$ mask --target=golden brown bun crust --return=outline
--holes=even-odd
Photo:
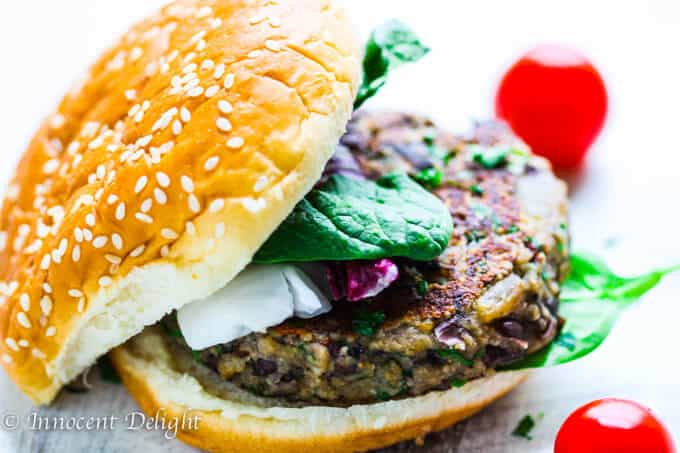
[[[359,78],[359,54],[347,20],[332,0],[180,0],[135,26],[91,67],[83,81],[64,97],[56,112],[40,127],[17,167],[0,212],[0,359],[11,378],[38,404],[51,401],[60,387],[110,348],[121,343],[169,311],[221,288],[248,263],[256,250],[316,182],[349,118]]]
[[[167,353],[161,341],[146,332],[111,352],[112,361],[129,391],[145,412],[150,415],[160,412],[168,417],[199,416],[198,429],[180,429],[177,436],[185,442],[201,449],[216,453],[238,452],[247,453],[350,452],[365,451],[383,447],[444,429],[477,412],[507,393],[527,378],[527,372],[507,372],[474,381],[461,388],[403,400],[366,406],[355,406],[349,409],[314,407],[298,409],[276,408],[272,410],[249,408],[241,404],[225,402],[221,405],[212,401],[216,398],[204,392],[194,379],[171,370]],[[176,401],[186,398],[184,403]]]

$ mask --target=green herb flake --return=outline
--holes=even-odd
[[[360,108],[364,102],[375,95],[385,84],[390,73],[404,64],[417,62],[430,52],[429,48],[423,45],[416,34],[404,24],[397,20],[391,20],[373,31],[366,46],[363,64],[363,80],[353,107],[356,109]]]
[[[478,196],[482,196],[484,195],[484,191],[482,187],[477,184],[471,185],[469,189],[472,194]]]
[[[421,170],[411,177],[416,181],[424,187],[431,190],[437,188],[441,186],[443,177],[442,173],[439,169],[432,167]]]
[[[428,291],[429,287],[429,283],[425,280],[420,280],[417,285],[417,291],[418,295],[422,297],[426,295]]]
[[[472,158],[474,162],[483,167],[489,169],[496,169],[504,166],[507,162],[507,157],[512,149],[506,146],[496,146],[490,147],[479,145],[469,145],[472,154]]]
[[[462,379],[454,378],[451,382],[451,387],[458,388],[460,388],[466,385],[468,381],[464,379]]]
[[[97,364],[101,379],[106,382],[117,384],[122,383],[122,380],[113,366],[108,355],[104,355],[98,360]]]
[[[376,393],[376,398],[381,401],[386,401],[390,400],[392,395],[389,392],[381,390],[378,390]]]
[[[356,312],[352,321],[352,326],[355,333],[359,335],[369,337],[374,335],[375,329],[381,325],[385,321],[386,317],[384,312],[377,311],[373,312],[366,310],[360,310]]]
[[[196,350],[192,350],[192,355],[193,359],[197,362],[201,362],[202,355],[201,351]]]
[[[528,440],[532,440],[533,438],[530,434],[535,427],[536,423],[531,415],[527,415],[522,418],[513,431],[512,435],[523,438]]]
[[[437,355],[442,358],[451,360],[459,363],[468,367],[471,367],[474,363],[474,361],[467,358],[460,353],[453,349],[440,349],[436,351]]]

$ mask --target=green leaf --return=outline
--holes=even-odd
[[[424,189],[406,175],[390,174],[375,181],[359,180],[341,175],[333,175],[324,186],[311,192],[294,210],[257,253],[253,261],[261,263],[367,260],[396,257],[405,257],[415,260],[427,261],[439,256],[447,246],[453,230],[453,221],[448,209],[441,200]]]
[[[473,161],[484,168],[491,169],[496,169],[506,167],[513,173],[519,174],[524,171],[526,164],[530,157],[530,152],[515,146],[499,145],[494,146],[474,145],[467,145],[471,152]]]
[[[390,72],[407,63],[417,62],[431,50],[422,44],[414,32],[401,22],[393,19],[374,30],[366,46],[363,64],[363,79],[353,108],[359,109],[364,102],[375,95],[386,82]]]
[[[619,316],[629,307],[659,283],[663,277],[675,271],[680,270],[680,266],[653,271],[637,277],[625,278],[617,275],[599,258],[589,254],[572,254],[571,259],[571,273],[562,286],[559,314],[566,321],[561,332],[554,342],[542,350],[517,363],[511,365],[505,369],[516,369],[546,367],[567,363],[582,357],[595,350],[606,339]]]
[[[442,358],[452,360],[457,362],[465,366],[470,367],[474,365],[474,361],[467,358],[460,353],[453,349],[440,349],[436,351],[437,355]]]
[[[379,311],[373,312],[366,310],[361,310],[356,312],[352,321],[353,331],[359,335],[370,337],[375,333],[375,329],[381,325],[385,321],[386,317],[385,313]]]

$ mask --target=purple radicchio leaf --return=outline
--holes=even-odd
[[[373,261],[355,261],[330,263],[327,268],[327,277],[333,300],[339,300],[345,298],[350,301],[357,301],[375,296],[391,285],[399,276],[398,266],[392,261],[387,258]]]
[[[342,145],[338,145],[335,152],[325,167],[322,177],[316,187],[318,187],[324,184],[328,179],[330,177],[336,174],[339,174],[361,180],[365,180],[366,179],[362,172],[358,162],[349,149]]]

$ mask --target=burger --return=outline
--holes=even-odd
[[[198,425],[179,432],[181,440],[208,451],[334,452],[370,450],[446,428],[503,396],[526,378],[526,371],[505,371],[554,341],[561,325],[557,313],[560,285],[568,270],[566,190],[544,159],[535,156],[501,124],[482,123],[466,136],[447,133],[425,118],[411,114],[351,112],[384,83],[384,72],[398,60],[416,59],[425,52],[408,32],[392,27],[386,35],[375,35],[363,60],[347,17],[332,0],[179,0],[136,25],[92,66],[83,81],[69,92],[32,139],[7,190],[0,218],[1,357],[7,374],[37,404],[49,404],[60,391],[107,352],[126,386],[145,412],[198,418]]]

